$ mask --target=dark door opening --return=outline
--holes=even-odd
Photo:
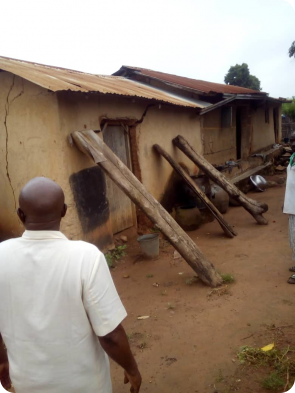
[[[237,160],[241,159],[241,140],[242,142],[241,133],[242,129],[241,124],[241,108],[236,107],[236,150]]]
[[[274,127],[275,143],[279,143],[278,138],[279,138],[278,121],[278,108],[274,108],[273,111],[273,117]]]

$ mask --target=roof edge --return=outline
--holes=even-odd
[[[180,88],[184,90],[193,91],[199,94],[209,95],[212,94],[255,94],[264,96],[268,94],[266,92],[258,91],[238,86],[206,81],[190,78],[184,76],[180,76],[173,74],[165,73],[161,71],[156,71],[148,69],[137,67],[122,65],[120,69],[111,75],[122,76],[126,77],[126,73],[138,73],[144,76],[146,76],[152,79],[159,80],[164,83],[170,85]],[[211,85],[216,85],[222,87],[228,86],[226,87],[232,86],[236,88],[244,90],[239,92],[232,92],[209,90]],[[193,81],[199,83],[208,84],[208,89],[205,91],[201,89],[196,88],[192,86],[190,87],[185,85],[181,83],[181,80]],[[165,76],[171,78],[179,78],[179,83],[169,80],[165,79]],[[150,73],[158,74],[156,75],[151,75]],[[160,76],[163,75],[163,78]]]

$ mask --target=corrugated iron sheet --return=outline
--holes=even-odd
[[[185,99],[174,94],[170,94],[164,91],[122,77],[114,76],[107,76],[90,74],[66,69],[43,65],[4,57],[0,57],[0,70],[8,71],[47,89],[51,90],[55,92],[65,90],[84,92],[99,92],[105,94],[113,94],[126,96],[139,97],[151,100],[156,100],[162,102],[166,102],[174,105],[197,108],[203,108],[209,104],[200,101]]]
[[[119,75],[126,70],[132,70],[137,71],[146,76],[153,78],[184,87],[196,90],[207,94],[212,93],[235,94],[260,94],[265,95],[266,93],[258,91],[237,86],[216,83],[193,79],[155,71],[147,69],[128,66],[124,66],[117,72],[113,75]]]

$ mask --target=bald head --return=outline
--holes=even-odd
[[[36,177],[28,182],[21,191],[19,198],[19,205],[18,214],[21,220],[25,225],[26,229],[33,230],[58,230],[61,219],[66,214],[66,206],[64,203],[64,195],[63,191],[59,185],[50,179],[43,177]]]

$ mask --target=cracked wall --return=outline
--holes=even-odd
[[[17,200],[20,190],[28,180],[36,176],[46,176],[56,181],[64,190],[69,211],[62,223],[61,230],[71,239],[82,239],[98,245],[98,239],[104,236],[109,239],[112,232],[109,222],[87,233],[83,233],[70,183],[70,176],[94,166],[93,162],[77,149],[68,143],[68,136],[72,131],[90,129],[99,130],[103,118],[115,119],[122,118],[140,120],[150,102],[146,100],[112,95],[102,95],[94,93],[84,94],[76,92],[64,92],[54,93],[23,79],[6,72],[0,72],[0,123],[1,127],[0,144],[1,153],[0,178],[1,196],[0,223],[0,240],[20,235],[24,230],[16,215]],[[161,144],[178,162],[186,163],[191,173],[196,173],[196,167],[186,156],[172,145],[172,138],[181,133],[200,152],[201,146],[199,117],[194,110],[157,104],[149,109],[141,124],[137,124],[134,134],[138,149],[138,162],[143,184],[160,201],[173,170],[170,165],[153,151],[153,143]],[[15,195],[15,202],[12,189]]]
[[[0,143],[1,155],[0,178],[1,199],[0,240],[10,237],[16,236],[21,229],[21,225],[16,216],[17,201],[16,192],[17,184],[15,180],[13,180],[13,174],[15,170],[13,161],[14,157],[11,153],[14,149],[13,144],[13,123],[11,115],[17,108],[17,100],[23,93],[23,84],[21,78],[16,78],[14,75],[2,72],[0,75],[1,90],[0,88]]]
[[[0,72],[0,125],[1,129],[0,144],[1,154],[0,177],[1,196],[0,225],[0,240],[21,235],[24,229],[17,217],[16,210],[18,203],[18,197],[20,190],[29,179],[38,176],[47,176],[58,182],[65,189],[66,199],[70,195],[70,190],[66,176],[65,163],[63,155],[63,148],[66,138],[60,134],[60,122],[57,98],[55,94],[7,72]],[[75,211],[70,209],[69,213],[61,225],[66,228],[67,234],[72,234],[67,228],[71,222],[75,220]],[[76,222],[74,234],[79,235],[79,223]]]
[[[151,107],[142,123],[137,126],[137,139],[141,172],[142,182],[157,200],[161,200],[165,192],[171,175],[173,171],[171,166],[166,160],[153,150],[153,145],[156,143],[162,147],[179,163],[183,163],[188,169],[191,175],[195,174],[199,171],[194,163],[176,147],[172,144],[172,139],[180,134],[189,141],[190,144],[200,153],[202,153],[202,149],[200,127],[200,117],[191,109],[167,106],[162,104]]]

